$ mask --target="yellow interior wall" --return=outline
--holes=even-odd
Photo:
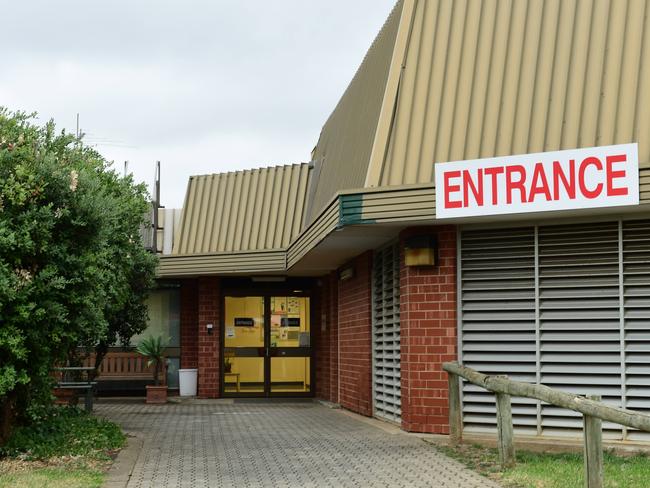
[[[264,309],[262,297],[226,297],[225,302],[225,347],[264,347]],[[254,327],[234,327],[234,318],[253,318],[255,323]],[[229,328],[234,329],[235,337],[229,337],[227,332]]]
[[[224,344],[226,348],[239,347],[264,347],[264,303],[262,297],[225,297],[225,331]],[[271,343],[278,347],[299,347],[299,338],[289,339],[289,332],[310,332],[309,297],[271,297]],[[271,359],[271,382],[292,382],[303,381],[309,384],[310,372],[310,363],[309,358],[296,357],[284,357]],[[241,383],[254,382],[263,382],[264,378],[263,363],[263,358],[231,357],[232,367],[232,372],[241,374],[239,379]],[[300,317],[300,327],[279,327],[281,316],[295,318]],[[254,327],[234,327],[234,318],[254,318]],[[295,311],[292,305],[297,305],[299,310]],[[233,382],[233,378],[226,378],[229,383]],[[229,333],[234,332],[234,337],[229,337]],[[290,314],[288,308],[292,309]]]
[[[310,381],[310,358],[306,357],[275,357],[271,359],[271,382],[304,382],[309,385]]]

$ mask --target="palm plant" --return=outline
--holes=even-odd
[[[164,352],[169,340],[161,335],[156,337],[150,336],[145,338],[137,345],[137,351],[144,356],[148,358],[147,365],[149,368],[153,363],[154,367],[153,377],[155,386],[158,386],[159,382],[159,374],[162,366],[165,360],[164,356]]]

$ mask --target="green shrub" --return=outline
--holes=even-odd
[[[0,108],[0,419],[0,445],[7,439],[16,420],[23,423],[29,420],[24,414],[32,405],[51,403],[52,367],[80,360],[76,357],[79,346],[85,351],[97,350],[99,358],[116,341],[127,342],[135,334],[145,329],[147,320],[146,294],[154,284],[157,257],[145,249],[139,230],[149,224],[147,215],[151,210],[145,185],[135,183],[132,176],[123,176],[113,170],[110,162],[75,136],[57,132],[53,121],[41,126],[35,125],[33,116]]]
[[[51,407],[48,412],[41,412],[40,416],[34,416],[33,421],[30,425],[17,428],[10,439],[0,450],[0,455],[11,457],[23,457],[28,460],[43,459],[60,456],[84,456],[100,458],[105,458],[107,451],[116,450],[124,445],[125,437],[117,425],[107,420],[95,417],[75,407]]]

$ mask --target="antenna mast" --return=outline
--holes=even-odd
[[[152,240],[153,248],[154,252],[158,252],[157,239],[158,235],[159,223],[158,215],[160,206],[160,161],[156,161],[155,170],[153,190],[153,199],[152,203],[153,211],[152,225],[153,229],[153,236]]]

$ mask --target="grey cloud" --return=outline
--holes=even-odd
[[[364,54],[396,0],[293,0],[257,1],[63,0],[25,0],[4,2],[3,37],[11,41],[2,46],[3,68],[0,72],[0,106],[39,112],[42,119],[52,118],[72,131],[77,111],[88,139],[107,157],[119,161],[129,158],[135,177],[150,182],[154,160],[163,162],[163,197],[169,206],[179,206],[189,174],[223,171],[245,167],[307,160],[321,127],[359,65]]]

